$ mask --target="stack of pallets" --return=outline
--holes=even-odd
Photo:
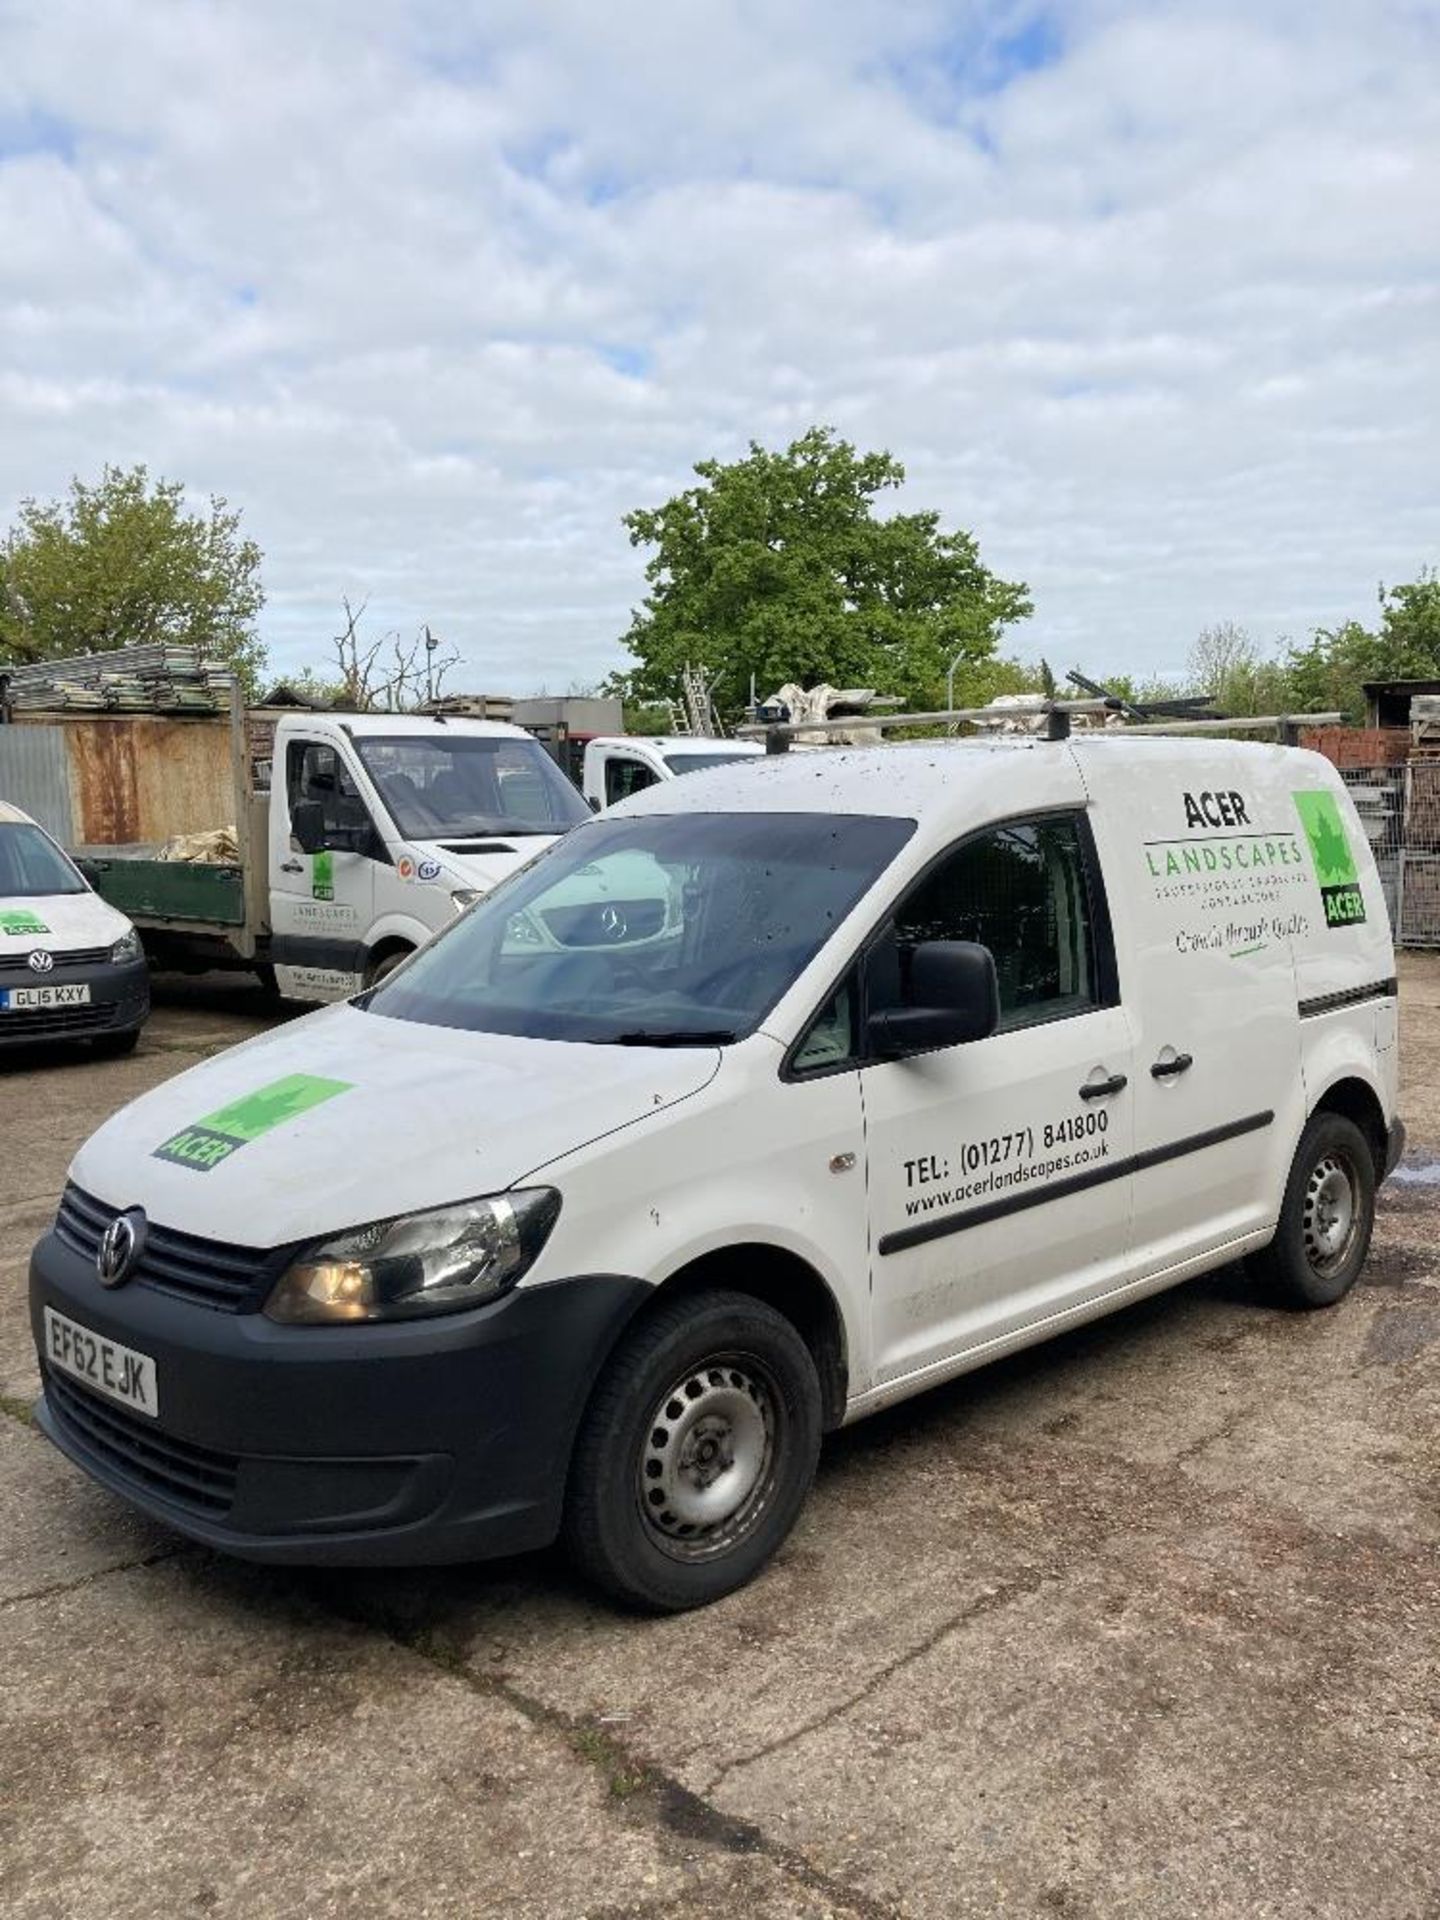
[[[228,710],[234,678],[228,670],[209,663],[196,648],[154,643],[31,664],[9,670],[6,699],[13,712],[219,713]]]

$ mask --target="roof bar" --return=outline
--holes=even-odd
[[[1077,714],[1102,714],[1121,711],[1121,703],[1113,697],[1062,701],[1037,699],[1034,704],[969,708],[895,714],[873,714],[866,712],[822,720],[746,724],[735,728],[736,736],[763,738],[770,752],[785,751],[791,739],[799,735],[842,732],[861,727],[885,730],[923,725],[946,725],[1001,720],[1046,719],[1049,723],[1049,738],[1067,738],[1071,716]]]
[[[1123,731],[1127,734],[1182,735],[1234,732],[1275,731],[1288,746],[1297,744],[1300,727],[1336,725],[1343,721],[1343,715],[1336,711],[1189,720],[1181,719],[1127,726]]]
[[[1068,739],[1072,715],[1109,715],[1123,711],[1123,703],[1114,697],[1067,700],[1037,700],[1034,704],[877,715],[863,713],[822,720],[744,724],[735,729],[737,736],[763,738],[770,753],[785,752],[794,737],[819,733],[838,733],[861,727],[888,730],[924,725],[982,724],[986,722],[1045,720],[1047,738],[1053,741]],[[1301,726],[1339,725],[1343,717],[1339,712],[1167,720],[1126,725],[1116,731],[1131,735],[1177,735],[1273,731],[1286,745],[1297,745]]]

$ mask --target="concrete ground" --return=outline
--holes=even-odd
[[[1334,1312],[1297,1318],[1258,1304],[1232,1269],[929,1395],[832,1439],[803,1522],[768,1577],[702,1615],[661,1621],[622,1617],[589,1597],[551,1556],[471,1569],[306,1575],[246,1569],[185,1545],[90,1486],[27,1423],[37,1381],[23,1305],[25,1250],[50,1219],[72,1149],[126,1098],[274,1018],[250,991],[200,984],[169,993],[130,1061],[31,1060],[0,1065],[0,1405],[0,1907],[15,1920],[172,1915],[755,1916],[1434,1916],[1440,1913],[1440,1160],[1440,956],[1408,956],[1401,973],[1408,1164],[1385,1192],[1374,1254],[1359,1289]]]

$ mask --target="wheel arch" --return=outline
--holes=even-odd
[[[382,937],[366,948],[362,956],[361,977],[367,986],[373,983],[376,971],[382,963],[393,956],[404,957],[417,950],[419,943],[405,934],[392,933]]]
[[[823,1428],[828,1431],[841,1425],[848,1397],[849,1357],[843,1313],[833,1291],[814,1267],[797,1253],[768,1242],[742,1242],[715,1249],[691,1259],[660,1284],[641,1312],[690,1294],[721,1288],[749,1295],[766,1303],[793,1323],[814,1359],[820,1384]]]
[[[1372,1084],[1355,1074],[1348,1074],[1331,1082],[1316,1098],[1311,1108],[1311,1117],[1321,1113],[1334,1113],[1349,1120],[1359,1128],[1369,1145],[1378,1183],[1385,1175],[1389,1129],[1380,1097]]]

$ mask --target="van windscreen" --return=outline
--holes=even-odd
[[[72,863],[37,826],[27,822],[2,822],[0,826],[0,902],[7,897],[39,897],[85,892],[86,884]]]
[[[915,831],[912,819],[819,814],[679,813],[590,822],[496,889],[359,1004],[381,1015],[441,1026],[606,1044],[723,1044],[752,1032]]]

